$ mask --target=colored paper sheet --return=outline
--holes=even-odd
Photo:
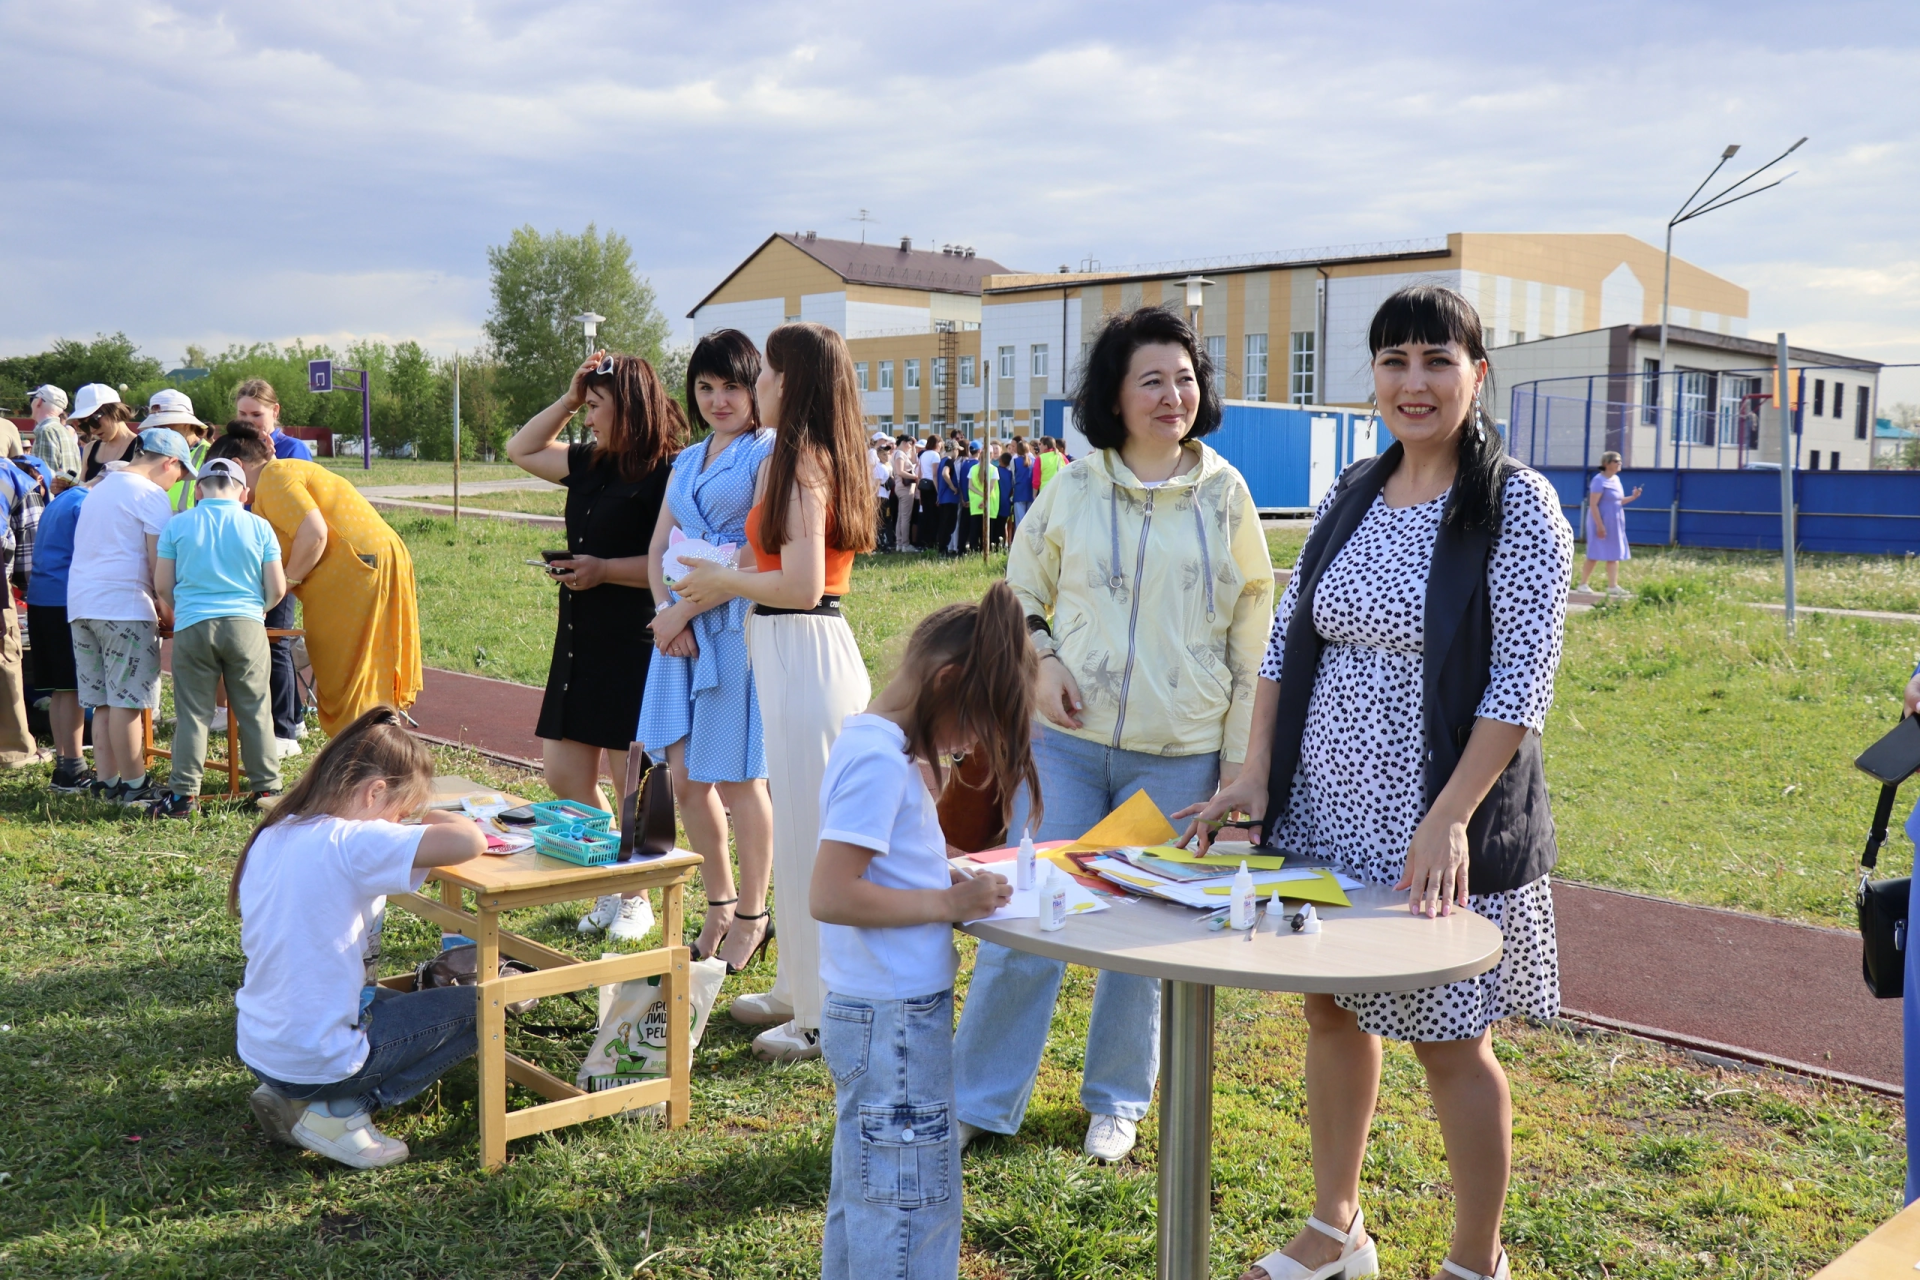
[[[1263,881],[1255,877],[1255,893],[1264,899],[1277,891],[1284,901],[1309,901],[1319,904],[1344,907],[1352,904],[1332,872],[1316,869],[1310,878]],[[1231,891],[1230,886],[1215,886],[1200,890],[1207,896],[1225,898]]]
[[[1225,867],[1235,870],[1243,860],[1251,870],[1281,870],[1284,864],[1284,855],[1198,855],[1194,851],[1170,845],[1158,845],[1145,848],[1144,852],[1167,861],[1213,867]]]
[[[1143,847],[1163,844],[1173,839],[1178,833],[1143,790],[1132,796],[1065,850],[1069,852],[1086,852],[1125,847]]]

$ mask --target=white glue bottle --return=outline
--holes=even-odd
[[[1018,848],[1014,889],[1018,891],[1033,890],[1036,858],[1036,850],[1029,831],[1024,829]]]
[[[1040,928],[1044,931],[1056,931],[1063,928],[1067,915],[1067,877],[1050,862],[1044,866],[1040,886]]]
[[[1230,890],[1230,927],[1234,929],[1246,929],[1252,927],[1255,919],[1256,895],[1252,877],[1243,859],[1232,882]]]

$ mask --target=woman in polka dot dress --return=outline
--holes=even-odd
[[[1412,287],[1386,300],[1370,327],[1376,404],[1396,442],[1383,456],[1354,465],[1320,503],[1308,542],[1279,607],[1257,693],[1247,764],[1233,783],[1191,814],[1204,820],[1230,813],[1270,819],[1271,845],[1331,862],[1360,880],[1410,890],[1410,910],[1431,916],[1464,905],[1496,923],[1505,937],[1501,964],[1476,978],[1416,992],[1307,996],[1307,1081],[1316,1187],[1315,1212],[1291,1242],[1247,1270],[1245,1280],[1363,1277],[1378,1269],[1358,1204],[1360,1171],[1379,1082],[1382,1036],[1410,1042],[1427,1073],[1457,1199],[1455,1232],[1441,1272],[1465,1280],[1508,1275],[1498,1230],[1509,1175],[1511,1115],[1506,1078],[1490,1047],[1490,1024],[1506,1016],[1552,1017],[1559,1009],[1557,954],[1548,874],[1555,851],[1538,746],[1560,654],[1574,539],[1549,482],[1510,460],[1484,408],[1487,360],[1477,315],[1461,295],[1439,287]]]

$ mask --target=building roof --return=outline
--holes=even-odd
[[[1757,357],[1760,364],[1772,364],[1777,356],[1777,344],[1688,327],[1668,325],[1668,345],[1677,344],[1711,348]],[[1789,346],[1789,360],[1811,365],[1850,367],[1877,370],[1882,367],[1882,363],[1801,347]],[[1631,325],[1631,338],[1657,342],[1660,335],[1660,325]]]
[[[1182,278],[1200,271],[1249,271],[1444,258],[1450,255],[1447,237],[1220,256],[1131,265],[1112,269],[997,275],[985,284],[994,293],[1046,289],[1115,282]]]
[[[939,250],[913,249],[908,238],[896,243],[867,243],[824,238],[810,232],[802,234],[776,233],[763,242],[688,313],[691,317],[774,241],[784,241],[833,271],[846,283],[979,296],[985,277],[1010,273],[1006,266],[975,255],[971,247],[952,246]]]

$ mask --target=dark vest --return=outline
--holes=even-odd
[[[1429,808],[1448,782],[1472,732],[1476,711],[1490,679],[1493,630],[1487,574],[1493,536],[1486,527],[1466,529],[1444,522],[1438,532],[1426,589],[1423,670],[1425,797]],[[1267,830],[1277,828],[1290,799],[1310,702],[1324,644],[1313,623],[1313,599],[1321,576],[1351,537],[1400,460],[1403,448],[1397,443],[1376,458],[1349,468],[1338,483],[1335,498],[1305,545],[1296,571],[1301,584],[1286,636],[1270,774]],[[1556,862],[1557,848],[1538,734],[1529,730],[1516,753],[1468,823],[1470,894],[1489,894],[1515,889],[1546,874]],[[1518,464],[1512,462],[1502,475],[1500,492]]]

